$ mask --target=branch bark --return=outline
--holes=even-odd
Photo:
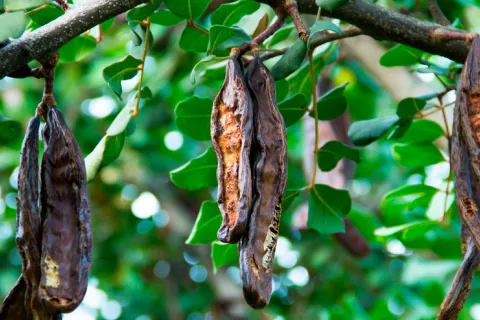
[[[366,34],[377,40],[387,40],[405,44],[425,51],[434,54],[446,57],[460,63],[464,63],[468,53],[469,43],[464,40],[452,40],[447,36],[452,33],[463,33],[463,31],[423,21],[398,13],[392,11],[364,0],[350,0],[347,4],[333,11],[329,11],[322,9],[322,15],[348,22],[358,27]],[[298,8],[301,13],[312,14],[317,14],[318,8],[314,0],[297,0]],[[277,8],[281,6],[283,0],[256,0]]]
[[[0,79],[32,60],[43,56],[52,51],[58,50],[62,46],[70,40],[97,25],[146,1],[144,0],[99,0],[97,1],[86,1],[69,10],[62,16],[50,23],[30,33],[26,33],[20,38],[0,50]]]

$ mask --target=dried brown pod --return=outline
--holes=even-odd
[[[469,292],[475,271],[477,268],[480,261],[480,253],[476,246],[474,241],[470,238],[468,242],[463,261],[455,276],[450,289],[442,303],[440,312],[437,317],[437,320],[448,320],[457,319],[463,307]]]
[[[247,83],[251,92],[254,105],[254,149],[252,153],[253,166],[252,168],[254,180],[253,187],[253,202],[247,230],[241,240],[239,246],[239,254],[241,274],[245,299],[253,308],[263,308],[269,303],[272,287],[272,267],[278,236],[282,202],[286,184],[287,174],[287,145],[285,125],[276,103],[276,92],[274,80],[270,72],[263,64],[257,56],[249,65],[247,72]]]
[[[55,108],[51,108],[46,115],[46,125],[43,132],[44,139],[46,146],[41,165],[41,193],[40,198],[42,222],[42,233],[41,279],[39,291],[40,300],[49,312],[70,312],[76,308],[82,300],[87,288],[88,274],[91,261],[91,245],[92,241],[90,219],[90,211],[86,188],[86,174],[84,160],[77,142],[68,128],[60,111]]]
[[[4,300],[0,308],[0,319],[5,320],[24,320],[29,319],[29,315],[25,306],[25,294],[27,289],[24,278],[21,276],[16,283],[10,292]]]
[[[227,64],[225,81],[214,101],[211,119],[211,134],[212,142],[218,161],[217,177],[218,181],[218,205],[223,218],[222,224],[217,235],[220,241],[230,243],[237,243],[240,239],[246,228],[252,197],[252,182],[250,160],[250,152],[252,136],[252,101],[247,87],[244,80],[243,68],[237,56],[232,55]]]

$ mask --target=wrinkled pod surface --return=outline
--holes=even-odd
[[[217,177],[218,181],[218,205],[223,218],[223,221],[217,235],[220,241],[228,243],[237,243],[240,239],[246,228],[252,197],[252,181],[250,161],[250,153],[252,137],[252,101],[244,79],[243,67],[237,57],[232,55],[227,63],[225,81],[214,101],[211,119],[211,134],[212,142],[218,161]]]
[[[281,205],[285,189],[287,176],[287,145],[285,125],[276,103],[275,83],[270,72],[256,56],[248,67],[246,78],[252,97],[254,108],[254,144],[251,155],[253,181],[253,201],[247,229],[239,244],[239,257],[244,296],[247,302],[254,308],[264,308],[269,302],[272,289],[272,267],[278,235],[281,211]]]
[[[55,108],[51,108],[46,115],[46,125],[43,132],[44,140],[46,146],[41,165],[41,195],[40,200],[43,225],[41,265],[41,279],[39,291],[40,298],[44,306],[51,312],[71,312],[81,303],[87,288],[88,274],[91,261],[91,244],[92,240],[90,220],[90,211],[86,188],[86,174],[84,160],[77,142],[68,128],[60,111]]]

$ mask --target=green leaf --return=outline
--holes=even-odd
[[[161,9],[151,15],[151,23],[160,25],[165,26],[172,26],[177,24],[183,21],[185,19],[181,19],[183,18],[177,16],[170,11],[166,9]]]
[[[181,131],[190,137],[196,140],[210,140],[210,121],[213,103],[211,99],[194,96],[178,103],[175,109],[175,118],[176,124]]]
[[[24,31],[27,24],[29,20],[27,16],[22,12],[11,12],[13,13],[1,14],[0,17],[0,42],[8,38],[16,38],[20,36]]]
[[[49,2],[51,1],[49,0],[5,0],[4,2],[5,8],[6,10],[13,11],[31,8],[40,6]],[[0,23],[0,24],[3,28],[3,24]],[[23,11],[22,14],[24,14]]]
[[[319,98],[321,99],[317,101],[317,120],[331,120],[336,118],[342,115],[346,111],[347,107],[347,102],[346,98],[342,95],[334,95],[323,98]],[[312,111],[309,115],[314,118],[314,113]]]
[[[287,80],[284,79],[282,80],[275,81],[276,91],[276,101],[280,101],[285,100],[289,92],[289,84]]]
[[[103,69],[103,76],[105,80],[116,95],[121,99],[122,90],[121,83],[122,80],[127,80],[133,78],[138,72],[137,68],[142,64],[142,61],[135,58],[129,55],[122,60],[114,63],[108,66]]]
[[[289,91],[294,94],[297,93],[302,93],[306,98],[308,103],[312,102],[311,101],[312,95],[312,88],[310,80],[310,68],[309,63],[306,63],[301,66],[299,70],[294,73],[288,80],[290,86]],[[313,65],[315,77],[317,77],[324,66],[325,66],[326,60],[321,56],[318,55],[314,57]]]
[[[217,202],[213,201],[204,201],[202,204],[196,220],[192,230],[187,240],[186,239],[186,244],[194,245],[195,244],[206,244],[217,240],[217,232],[220,227],[222,222],[222,218]]]
[[[193,85],[194,84],[196,83],[196,74],[197,70],[200,66],[208,63],[217,57],[214,55],[210,55],[205,57],[197,63],[195,65],[192,70],[190,74],[190,79]],[[224,59],[228,59],[228,56],[227,58]]]
[[[328,30],[332,31],[338,34],[342,34],[342,30],[336,25],[330,21],[326,20],[322,20],[318,21],[312,26],[310,34],[307,44],[309,49],[310,48],[310,44],[316,34],[323,31]]]
[[[190,20],[195,20],[201,16],[206,10],[211,0],[165,0],[165,3],[168,9],[176,15],[185,19]]]
[[[278,105],[279,110],[282,116],[284,120],[286,128],[287,127],[293,124],[299,120],[306,113],[307,107],[307,100],[303,94],[295,94],[294,96],[290,97],[285,100],[280,102]]]
[[[310,192],[307,226],[323,234],[331,234],[345,231],[343,219],[351,211],[351,200],[348,191],[335,189],[329,186],[320,184],[316,184]]]
[[[68,42],[60,48],[60,52],[59,53],[61,62],[72,62],[79,61],[90,55],[96,48],[97,45],[96,40],[93,36],[83,35],[75,38]]]
[[[282,212],[283,212],[287,211],[297,196],[301,194],[301,193],[306,190],[303,188],[299,189],[287,189],[285,192],[285,193],[282,204]]]
[[[323,171],[330,171],[335,168],[338,163],[342,158],[346,158],[359,163],[360,161],[360,155],[359,150],[350,147],[344,144],[339,141],[329,141],[322,146],[318,151],[317,156],[317,161],[319,168]]]
[[[283,41],[289,37],[293,32],[295,30],[296,30],[295,26],[287,26],[280,29],[276,32],[275,32],[268,43],[268,47],[271,47]]]
[[[320,8],[325,9],[329,11],[332,11],[339,8],[349,2],[347,1],[349,0],[315,0],[316,3]]]
[[[3,145],[17,138],[22,136],[22,131],[21,124],[18,122],[4,116],[0,115],[0,144]]]
[[[414,119],[410,118],[400,118],[398,122],[393,126],[393,129],[387,138],[392,140],[401,139],[405,134],[411,125]]]
[[[64,14],[64,12],[63,11],[52,4],[49,4],[46,8],[37,11],[33,10],[25,14],[34,22],[40,26],[42,26],[56,19]]]
[[[154,7],[152,3],[148,1],[148,3],[143,4],[136,7],[128,11],[126,17],[128,22],[138,24],[140,24],[150,16],[152,15],[154,11]]]
[[[229,53],[227,49],[239,46],[251,40],[251,38],[244,30],[237,27],[229,27],[218,25],[213,25],[210,29],[208,51],[209,54],[224,55],[228,55]]]
[[[380,59],[380,64],[387,67],[400,66],[410,66],[419,63],[420,59],[423,54],[423,52],[417,49],[406,46],[401,44],[392,48],[385,53]]]
[[[428,185],[420,184],[411,185],[403,186],[397,189],[393,190],[384,196],[384,201],[390,201],[394,199],[398,198],[409,197],[406,199],[411,200],[415,198],[427,196],[432,196],[439,190],[436,188]]]
[[[307,48],[307,43],[300,39],[297,39],[291,47],[287,51],[282,57],[271,69],[271,73],[275,80],[279,80],[284,79],[288,76],[294,72],[300,67],[304,60],[306,56],[308,47]]]
[[[153,95],[149,87],[147,86],[143,86],[141,89],[140,94],[140,98],[143,99],[149,99],[153,97]]]
[[[207,35],[192,27],[187,25],[184,30],[181,36],[179,43],[180,48],[186,51],[198,53],[202,53],[206,52],[208,44],[209,39],[208,35]],[[198,26],[200,28],[204,30],[204,27]]]
[[[211,17],[211,25],[220,25],[231,26],[238,22],[244,17],[253,13],[259,9],[261,5],[257,2],[248,0],[246,1],[237,1],[230,3],[223,4],[217,9],[213,13]]]
[[[394,125],[401,119],[397,116],[389,116],[391,117],[379,118],[354,122],[350,127],[348,131],[348,135],[350,139],[355,145],[360,146],[365,146],[377,140],[381,137]]]
[[[403,165],[409,167],[422,167],[434,164],[441,162],[445,160],[442,154],[437,147],[430,143],[414,143],[410,144],[394,145],[393,148],[394,155],[398,162]]]
[[[435,194],[431,200],[425,215],[428,219],[433,221],[440,220],[444,217],[445,212],[449,210],[450,207],[453,203],[455,199],[454,195],[450,194],[447,195],[444,191],[440,191]]]
[[[133,107],[127,104],[116,117],[108,129],[106,134],[89,155],[85,159],[85,163],[87,175],[87,181],[89,182],[93,180],[102,168],[106,166],[118,158],[124,145],[125,135],[125,131],[131,119],[131,115],[133,112]]]
[[[421,221],[417,221],[405,224],[392,227],[382,227],[375,230],[375,235],[381,237],[388,237],[396,234],[402,232],[402,239],[407,240],[412,240],[421,236],[425,234],[429,230],[439,225],[438,223],[431,221],[427,221],[423,220]]]
[[[436,122],[430,120],[424,119],[420,119],[414,121],[405,133],[403,137],[396,141],[400,143],[423,142],[432,142],[444,135],[444,129]]]
[[[396,112],[399,117],[402,118],[412,117],[423,109],[426,105],[426,101],[422,99],[414,98],[409,97],[411,98],[407,98],[400,101],[397,108],[397,112]]]
[[[214,268],[214,273],[216,273],[218,269],[222,266],[227,265],[238,265],[238,248],[237,244],[228,244],[217,241],[211,243],[211,255],[212,261]]]
[[[189,190],[195,190],[204,187],[213,187],[217,185],[216,173],[217,169],[217,159],[214,151],[212,147],[209,147],[203,154],[198,157],[193,159],[182,166],[170,172],[170,176],[173,183],[179,187]]]

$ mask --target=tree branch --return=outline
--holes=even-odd
[[[468,39],[471,37],[465,37],[467,40],[452,39],[446,35],[465,33],[460,30],[418,20],[418,19],[400,14],[371,3],[365,0],[350,0],[347,4],[333,11],[329,11],[322,9],[322,15],[339,19],[359,27],[365,34],[370,36],[377,40],[387,40],[405,44],[425,51],[434,54],[446,57],[463,64],[467,56],[469,46]],[[318,9],[315,0],[297,0],[298,8],[301,13],[316,14]],[[282,5],[283,0],[256,0],[277,8]]]
[[[0,50],[0,79],[34,59],[41,57],[52,51],[58,50],[62,46],[70,40],[97,25],[146,1],[144,0],[99,0],[95,1],[83,2],[75,7],[70,9],[62,16],[50,23],[30,33],[26,33],[20,38]]]
[[[427,0],[427,4],[430,12],[435,21],[439,24],[445,26],[450,26],[450,22],[446,16],[444,14],[439,6],[437,2],[437,0]]]

